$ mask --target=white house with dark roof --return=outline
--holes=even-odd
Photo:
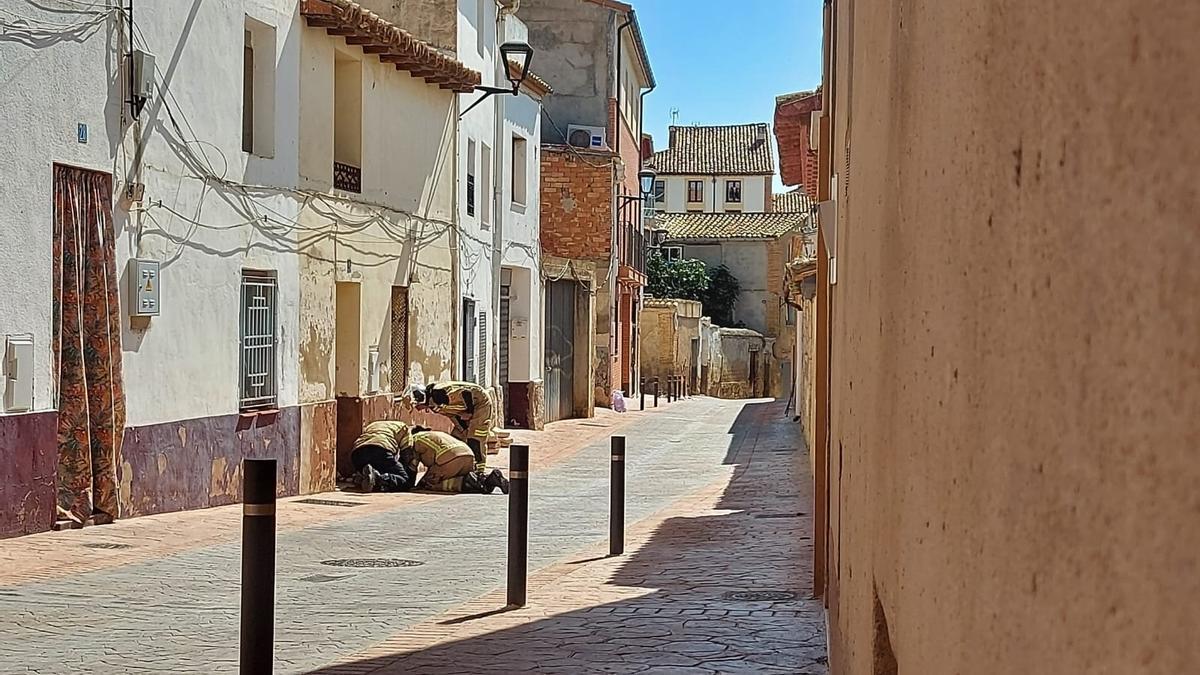
[[[669,136],[669,147],[654,154],[653,165],[659,176],[655,192],[655,206],[658,211],[670,213],[689,212],[718,213],[736,212],[755,213],[769,211],[771,206],[771,186],[775,168],[768,125],[763,123],[741,125],[692,127],[671,126]]]

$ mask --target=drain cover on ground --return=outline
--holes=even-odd
[[[723,597],[728,600],[756,602],[769,601],[767,602],[789,601],[797,599],[796,593],[783,591],[735,591],[726,593]]]
[[[767,519],[794,518],[802,517],[807,514],[800,512],[796,512],[794,513],[764,514],[757,514],[753,517]]]
[[[365,502],[344,501],[313,498],[304,499],[298,500],[294,503],[330,506],[349,507],[364,505]]]
[[[127,544],[104,542],[96,542],[94,543],[86,543],[82,545],[85,547],[95,549],[105,549],[112,550],[133,548],[132,545]]]
[[[369,558],[361,559],[339,559],[322,561],[321,564],[338,567],[365,568],[384,568],[413,567],[423,565],[423,562],[411,560],[383,558],[379,559]]]

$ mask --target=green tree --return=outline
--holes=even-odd
[[[705,314],[709,316],[715,324],[726,327],[741,327],[745,325],[740,322],[734,322],[733,313],[740,291],[740,283],[725,265],[721,265],[708,271],[709,283],[700,299],[703,304]]]
[[[703,294],[708,291],[709,281],[708,270],[702,261],[693,259],[668,261],[656,252],[652,252],[647,261],[647,275],[648,279],[647,292],[654,297],[659,298],[702,300]]]
[[[710,269],[701,260],[689,259],[669,261],[656,252],[652,252],[647,260],[648,294],[657,298],[698,300],[702,302],[704,313],[711,318],[715,324],[728,327],[739,327],[733,320],[733,312],[740,290],[740,284],[734,275],[723,265]]]

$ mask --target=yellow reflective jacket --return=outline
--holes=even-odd
[[[378,421],[367,424],[353,446],[353,450],[364,446],[371,445],[382,447],[397,455],[412,443],[412,435],[409,427],[406,423],[398,421]]]
[[[414,459],[428,468],[445,463],[458,456],[464,455],[474,456],[468,445],[447,433],[438,431],[421,431],[412,435],[412,448],[414,455]]]

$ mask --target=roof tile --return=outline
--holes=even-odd
[[[808,213],[667,213],[658,215],[657,226],[668,231],[668,240],[693,239],[772,239],[788,233],[802,231],[808,220]]]
[[[741,125],[688,127],[684,126],[670,126],[669,147],[654,154],[652,162],[655,169],[659,174],[708,175],[768,175],[776,172],[771,146],[768,126],[765,122]]]
[[[777,213],[807,213],[811,211],[812,202],[810,198],[803,188],[802,187],[783,193],[773,194],[773,211]]]

